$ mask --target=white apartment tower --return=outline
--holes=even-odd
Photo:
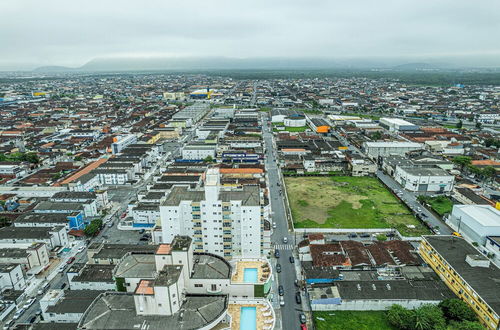
[[[258,185],[245,185],[239,188],[231,187],[224,187],[220,185],[219,172],[218,168],[211,168],[206,171],[203,189],[190,189],[186,186],[174,186],[160,206],[160,212],[162,233],[161,237],[162,243],[170,243],[176,235],[190,236],[194,239],[194,252],[206,252],[229,258],[233,257],[252,258],[257,258],[261,256],[264,237],[263,235],[265,211],[263,193]]]

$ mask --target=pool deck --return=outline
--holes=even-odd
[[[228,309],[228,313],[231,317],[231,330],[240,330],[240,315],[242,307],[256,307],[256,316],[257,320],[256,325],[257,325],[256,330],[264,330],[268,328],[272,323],[266,323],[265,321],[273,320],[273,316],[263,316],[267,313],[271,313],[272,307],[267,303],[263,303],[261,304],[229,304]],[[270,307],[268,311],[261,311],[261,309],[266,307]]]
[[[244,282],[244,268],[257,268],[257,277],[258,283],[265,283],[269,277],[270,272],[264,272],[264,265],[268,265],[268,263],[263,261],[238,261],[233,269],[235,270],[231,279],[234,282]]]

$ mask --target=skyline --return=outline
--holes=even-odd
[[[269,58],[300,59],[399,61],[397,65],[407,62],[440,62],[469,66],[500,66],[500,44],[492,42],[492,37],[500,32],[500,22],[495,15],[500,9],[500,2],[483,3],[481,7],[465,1],[426,1],[413,4],[384,1],[373,4],[367,1],[359,1],[354,4],[321,2],[309,3],[294,1],[270,3],[258,0],[250,6],[227,1],[204,2],[194,1],[175,4],[153,1],[148,6],[130,1],[121,2],[120,6],[94,1],[87,2],[85,6],[71,7],[59,0],[49,2],[39,9],[36,2],[29,0],[0,3],[0,9],[4,14],[0,27],[1,51],[0,70],[30,70],[42,66],[65,66],[77,68],[95,59],[117,58],[168,59],[202,58],[257,59]]]

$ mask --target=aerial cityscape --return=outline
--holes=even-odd
[[[220,10],[195,0],[195,11],[188,5],[155,3],[157,8],[142,7],[133,1],[102,3],[89,1],[89,8],[76,8],[55,0],[35,14],[30,0],[1,4],[0,86],[0,320],[3,329],[64,330],[116,329],[125,330],[282,330],[372,330],[500,330],[500,48],[489,37],[500,34],[499,4],[487,4],[482,10],[460,1],[433,5],[436,11],[450,11],[448,21],[430,14],[417,24],[440,26],[441,35],[422,28],[421,35],[409,33],[426,9],[424,5],[366,4],[359,16],[372,25],[373,36],[363,36],[349,19],[332,22],[321,10],[336,10],[354,18],[358,9],[347,4],[306,4],[292,1],[285,6],[258,1],[247,13],[239,3],[224,3]],[[326,31],[346,31],[351,27],[350,37],[337,35],[319,45]],[[370,12],[392,17],[375,24]],[[296,36],[294,43],[282,34],[285,26]],[[280,12],[274,25],[262,17]],[[463,32],[463,39],[455,40],[451,29]],[[25,11],[26,28],[17,22]],[[303,18],[296,27],[287,20]]]

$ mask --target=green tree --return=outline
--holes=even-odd
[[[493,179],[495,177],[496,173],[496,169],[492,166],[488,166],[484,168],[481,173],[484,179],[488,181]]]
[[[212,156],[208,155],[210,156],[207,156],[204,160],[204,162],[213,162],[214,161]]]
[[[411,329],[413,320],[413,312],[407,309],[400,305],[394,304],[387,310],[386,314],[388,322],[399,329]]]
[[[487,138],[486,140],[485,138],[484,145],[487,147],[489,147],[495,143],[495,139],[491,138]]]
[[[476,122],[475,128],[476,127],[477,129],[481,129],[482,127],[482,123],[480,122]]]
[[[472,158],[467,156],[457,156],[452,159],[452,162],[460,166],[460,168],[462,171],[465,167],[470,165],[472,161]]]
[[[413,321],[412,328],[417,330],[436,329],[445,329],[446,325],[446,321],[441,310],[438,306],[430,304],[425,304],[418,308],[413,311]]]
[[[462,120],[458,120],[460,121],[456,124],[456,128],[458,129],[461,129],[463,127],[463,123]]]
[[[90,237],[96,236],[100,230],[103,224],[102,219],[93,219],[90,224],[88,224],[84,230],[85,235],[89,236]]]
[[[477,317],[471,308],[463,301],[459,299],[453,298],[451,299],[446,299],[440,302],[438,306],[442,311],[444,315],[448,320],[457,321],[476,321]]]
[[[382,137],[382,135],[380,131],[377,131],[371,134],[372,141],[373,140],[380,140]]]

